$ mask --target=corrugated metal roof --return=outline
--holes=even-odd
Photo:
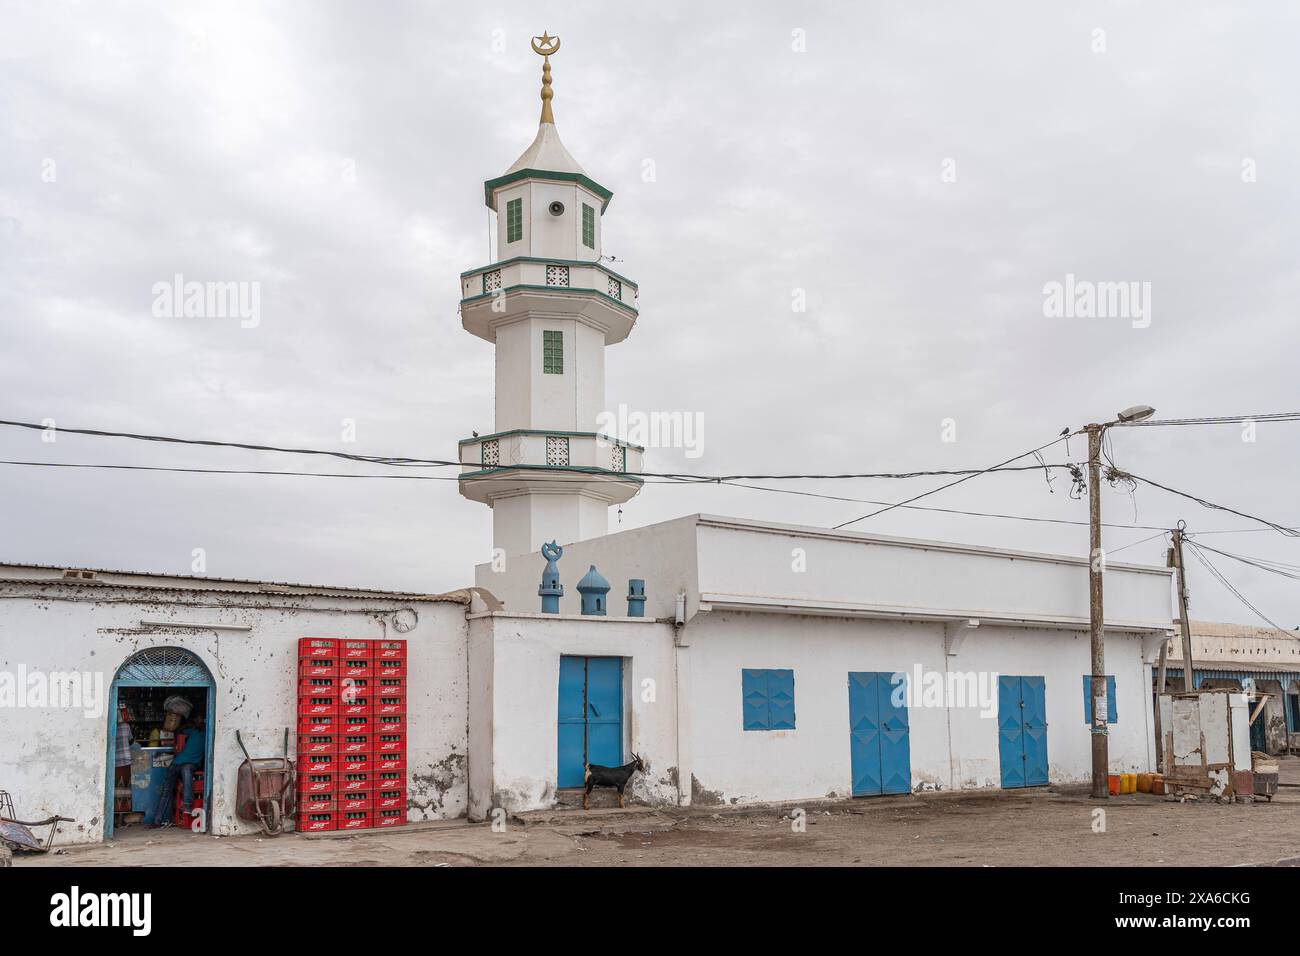
[[[207,591],[277,595],[316,596],[350,599],[378,599],[402,601],[469,603],[468,593],[464,591],[441,593],[417,593],[296,583],[201,576],[186,576],[152,572],[115,570],[111,569],[0,562],[0,584],[55,585],[81,587],[123,587],[178,591]]]

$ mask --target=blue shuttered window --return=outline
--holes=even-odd
[[[1106,675],[1107,723],[1115,723],[1117,719],[1117,711],[1115,695],[1115,677]],[[1083,699],[1084,721],[1087,725],[1092,723],[1091,675],[1084,675],[1082,679],[1083,683]]]
[[[778,730],[795,728],[794,690],[793,671],[788,669],[742,669],[743,730]]]

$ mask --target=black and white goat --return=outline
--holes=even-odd
[[[584,774],[585,788],[583,799],[583,808],[588,810],[590,793],[594,787],[616,788],[618,792],[618,802],[621,809],[624,805],[624,791],[634,773],[646,773],[646,766],[641,757],[632,752],[632,761],[619,767],[610,767],[598,765],[586,765]]]

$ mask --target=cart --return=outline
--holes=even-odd
[[[51,816],[41,821],[22,821],[17,819],[11,795],[6,791],[0,790],[0,845],[10,850],[41,853],[48,852],[52,845],[60,822],[75,822],[74,818],[69,818],[58,815]],[[43,841],[36,837],[30,828],[48,826],[49,830]]]
[[[292,817],[295,811],[296,772],[294,763],[288,757],[288,741],[289,731],[286,727],[284,735],[284,756],[280,758],[252,758],[242,740],[240,732],[236,730],[236,739],[246,758],[238,769],[237,800],[236,814],[240,819],[259,824],[264,834],[274,836],[283,833],[286,819]]]

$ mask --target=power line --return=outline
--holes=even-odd
[[[1300,412],[1275,412],[1250,415],[1205,417],[1174,419],[1153,419],[1131,422],[1117,422],[1113,427],[1149,427],[1218,424],[1241,424],[1247,422],[1274,421],[1293,421],[1300,420]]]
[[[1264,525],[1278,532],[1290,537],[1300,537],[1300,530],[1282,525],[1226,506],[1217,504],[1189,493],[1184,492],[1129,472],[1121,472],[1118,476],[1141,482],[1195,502],[1209,509],[1224,511]]]
[[[885,507],[854,519],[832,526],[837,530],[844,527],[917,501],[968,480],[979,475],[998,470],[1002,470],[1012,462],[1038,453],[1065,440],[1066,435],[1062,435],[1053,440],[1027,452],[1019,454],[986,469],[967,474],[955,481],[947,483],[931,490]],[[1041,467],[1046,471],[1049,466],[1042,464],[1027,468],[1005,469],[1009,470],[1036,470]]]
[[[1202,552],[1202,547],[1191,541],[1186,541],[1192,554],[1233,596],[1262,620],[1275,629],[1289,637],[1296,637],[1293,633],[1286,631],[1265,615],[1240,592],[1213,564]]]
[[[35,430],[173,444],[231,448],[256,451],[336,457],[345,460],[390,466],[462,467],[466,463],[448,460],[362,455],[331,450],[277,446],[239,442],[195,439],[81,428],[47,427],[36,423],[0,420],[0,426],[11,426]],[[1067,464],[1040,464],[1031,466],[1001,467],[970,469],[940,469],[903,472],[817,474],[747,474],[715,475],[681,472],[619,472],[632,477],[650,477],[710,483],[718,483],[739,480],[835,480],[858,479],[906,479],[922,477],[973,476],[993,471],[1035,471],[1041,469],[1068,469]],[[506,467],[512,470],[554,471],[551,465],[511,464]],[[595,474],[608,474],[610,470],[593,467],[571,466],[571,471]]]

